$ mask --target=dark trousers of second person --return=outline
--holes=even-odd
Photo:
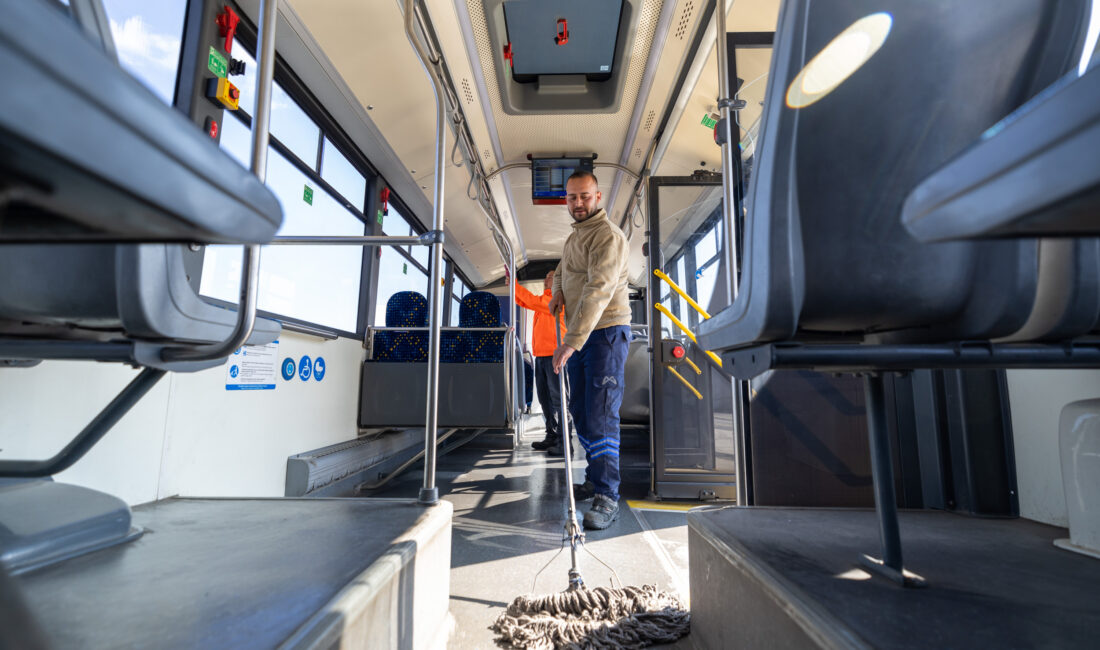
[[[619,446],[620,442],[619,412],[625,389],[624,383],[625,366],[631,333],[630,326],[623,325],[604,328],[593,331],[582,348],[571,356],[567,363],[569,386],[569,406],[580,443],[585,450],[587,462],[586,477],[595,487],[595,492],[618,500],[620,480]]]
[[[555,446],[561,439],[561,429],[559,425],[561,406],[561,398],[559,380],[553,369],[553,356],[535,357],[535,383],[538,397],[543,413],[545,424],[546,440],[553,440]]]

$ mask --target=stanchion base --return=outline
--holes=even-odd
[[[428,506],[433,506],[439,504],[439,498],[438,487],[434,487],[429,489],[421,487],[418,498],[418,504]]]
[[[874,574],[884,577],[905,588],[925,588],[929,585],[924,578],[902,568],[900,571],[884,564],[882,560],[877,559],[863,553],[860,559],[860,564]]]

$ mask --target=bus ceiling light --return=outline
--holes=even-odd
[[[786,98],[787,105],[792,108],[802,108],[810,105],[827,95],[854,73],[880,49],[890,32],[893,20],[889,13],[880,12],[859,19],[839,34],[804,67],[789,86]]]

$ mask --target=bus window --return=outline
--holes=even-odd
[[[366,179],[333,144],[329,139],[325,137],[322,152],[321,176],[327,182],[355,207],[359,210],[363,210],[366,191]]]
[[[407,257],[394,247],[385,246],[379,249],[380,254],[374,326],[385,326],[386,304],[390,297],[395,293],[402,291],[415,291],[427,296],[428,276]]]
[[[172,104],[176,85],[186,0],[160,0],[156,2],[145,2],[138,0],[105,0],[104,7],[108,17],[120,65],[145,85],[167,104]]]

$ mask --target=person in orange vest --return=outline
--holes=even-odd
[[[558,379],[553,370],[553,354],[557,347],[554,322],[548,307],[552,297],[551,293],[554,271],[551,271],[544,280],[544,292],[540,295],[536,295],[515,282],[515,298],[518,305],[534,312],[531,349],[535,360],[535,384],[539,401],[542,407],[545,424],[545,436],[543,440],[532,444],[535,450],[547,450],[550,455],[562,456],[560,414],[561,398]],[[563,337],[565,332],[564,317],[560,320]]]

